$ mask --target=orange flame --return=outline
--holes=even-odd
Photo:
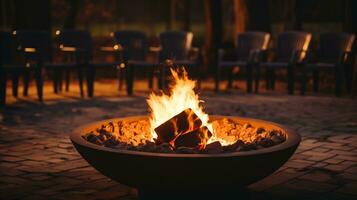
[[[150,120],[152,139],[158,138],[156,133],[155,133],[154,129],[166,121],[188,108],[191,108],[195,114],[199,117],[202,122],[202,126],[205,126],[213,133],[212,125],[208,122],[209,120],[208,114],[204,112],[202,107],[200,104],[204,102],[199,99],[198,95],[195,93],[194,89],[196,85],[196,81],[189,79],[186,70],[182,67],[181,74],[179,70],[176,71],[170,68],[174,81],[170,86],[170,94],[168,95],[162,93],[158,95],[153,93],[149,97],[147,101],[151,113]]]
[[[165,93],[157,94],[151,93],[147,101],[150,111],[150,129],[152,137],[152,141],[158,137],[154,129],[161,125],[163,123],[175,116],[187,108],[191,108],[194,113],[199,117],[202,122],[201,127],[207,127],[210,132],[212,133],[212,137],[208,140],[207,144],[218,141],[223,145],[233,144],[236,141],[227,141],[223,139],[216,137],[216,135],[212,125],[209,121],[209,116],[203,110],[202,104],[204,101],[199,99],[199,96],[195,93],[194,89],[196,85],[196,81],[189,79],[186,70],[182,67],[181,72],[178,69],[177,71],[170,69],[173,78],[173,82],[169,87],[170,91],[169,95],[163,94]]]

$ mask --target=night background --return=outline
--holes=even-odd
[[[357,1],[349,0],[82,0],[0,0],[0,199],[116,199],[120,200],[153,199],[227,199],[272,200],[294,199],[341,200],[357,199],[357,40]]]

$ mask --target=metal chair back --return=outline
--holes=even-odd
[[[17,49],[20,50],[25,53],[25,58],[29,61],[36,61],[40,58],[44,61],[50,62],[52,59],[52,39],[50,33],[46,31],[30,30],[17,30],[12,32],[17,42]]]
[[[13,50],[14,50],[15,43],[10,33],[1,31],[0,34],[0,66],[4,65],[5,64],[10,64],[13,62],[14,56]]]
[[[296,55],[297,52],[302,51],[307,51],[308,48],[311,40],[311,33],[293,31],[290,31],[279,34],[277,44],[277,61],[282,62],[289,62],[293,60]],[[305,56],[304,52],[299,59],[301,60]]]
[[[145,33],[138,31],[118,31],[113,34],[118,45],[119,43],[122,49],[122,53],[124,61],[133,60],[138,60],[143,61],[147,58],[146,57],[148,46],[148,40],[145,34]]]
[[[242,32],[244,33],[239,33],[237,37],[236,48],[236,53],[239,61],[240,60],[247,60],[251,57],[254,52],[259,51],[266,50],[268,47],[270,37],[270,33],[260,32]]]
[[[59,45],[60,48],[68,47],[72,47],[78,49],[75,51],[84,52],[88,57],[86,58],[91,59],[92,57],[92,39],[90,33],[86,31],[78,30],[63,30],[65,31],[60,31],[57,35],[57,41]]]
[[[167,31],[169,32],[164,32],[160,34],[161,51],[160,56],[160,60],[162,61],[166,59],[181,60],[186,60],[188,59],[189,51],[191,48],[193,36],[193,33],[189,32],[179,31]]]
[[[355,38],[355,34],[343,33],[323,33],[325,34],[321,34],[320,38],[319,55],[319,60],[325,62],[337,63],[341,57],[344,53],[348,53],[350,52]]]

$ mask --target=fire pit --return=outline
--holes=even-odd
[[[139,194],[141,198],[155,199],[172,197],[187,198],[178,194],[195,193],[200,197],[204,194],[219,193],[221,198],[221,191],[234,191],[264,178],[272,173],[284,164],[293,154],[300,142],[300,136],[293,131],[278,124],[255,119],[229,116],[209,116],[204,113],[197,95],[194,91],[195,82],[188,79],[186,73],[181,79],[177,72],[172,71],[175,83],[171,88],[171,95],[151,95],[148,101],[151,112],[151,116],[138,116],[105,120],[87,125],[76,129],[70,137],[74,145],[83,158],[104,175],[123,184],[139,189]]]

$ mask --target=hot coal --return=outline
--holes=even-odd
[[[137,146],[140,144],[146,143],[151,140],[150,125],[148,120],[138,120],[132,121],[129,120],[125,121],[111,122],[107,124],[103,124],[100,128],[98,128],[94,131],[92,131],[85,135],[83,138],[90,142],[99,145],[110,147],[118,146],[124,148],[124,146]]]
[[[180,135],[172,142],[164,142],[158,143],[152,141],[150,130],[150,125],[148,120],[143,120],[129,121],[129,120],[113,122],[103,125],[94,131],[92,131],[82,137],[93,144],[94,144],[122,150],[127,150],[148,152],[165,153],[195,154],[198,153],[213,154],[256,150],[273,146],[281,143],[286,140],[285,133],[279,130],[268,130],[261,127],[255,127],[247,123],[242,124],[232,120],[226,119],[223,119],[212,122],[212,123],[215,136],[223,140],[230,141],[234,141],[229,145],[223,145],[218,141],[208,144],[204,146],[200,146],[201,142],[206,142],[200,138],[206,138],[207,141],[212,135],[212,133],[203,131],[204,130],[208,129],[204,127],[195,129]]]
[[[193,111],[192,109],[188,108],[165,122],[161,124],[161,125],[154,129],[158,137],[156,141],[160,144],[165,142],[168,143],[172,141],[179,135],[198,129],[202,125],[202,121],[199,118]]]

